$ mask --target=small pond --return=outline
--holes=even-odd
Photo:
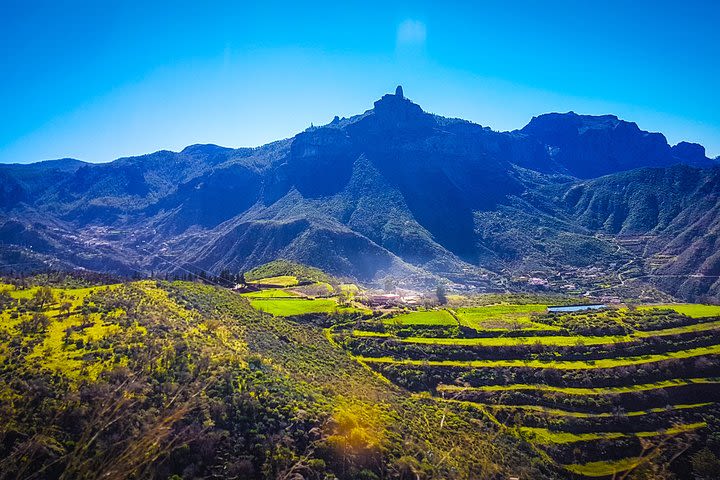
[[[592,310],[604,308],[608,305],[602,304],[587,304],[585,305],[579,305],[557,306],[548,306],[548,312],[573,312],[587,310]]]

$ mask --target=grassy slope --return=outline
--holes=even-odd
[[[299,296],[294,292],[282,289],[266,289],[264,290],[254,291],[241,294],[243,297],[250,298],[294,298]]]
[[[146,332],[145,328],[136,324],[122,327],[116,322],[125,312],[120,308],[102,314],[89,310],[85,312],[80,311],[86,298],[97,292],[118,288],[118,284],[105,287],[94,287],[74,289],[51,288],[56,301],[45,308],[42,313],[48,317],[50,322],[43,335],[35,335],[31,338],[26,337],[23,343],[27,352],[22,361],[39,369],[48,370],[65,376],[74,380],[85,378],[96,379],[101,372],[115,365],[124,365],[128,359],[122,355],[118,355],[102,343],[104,339],[122,337],[128,346],[139,343]],[[11,319],[12,310],[0,311],[0,330],[9,335],[17,335],[20,322],[32,316],[31,311]],[[34,287],[23,290],[8,290],[9,295],[16,299],[30,300],[35,294],[39,287]],[[67,302],[70,306],[72,314],[60,314],[60,305]],[[67,334],[68,329],[74,329],[71,334]],[[9,360],[1,356],[0,360]]]

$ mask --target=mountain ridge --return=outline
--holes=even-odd
[[[671,147],[662,134],[651,133],[611,115],[595,117],[566,113],[535,116],[524,129],[499,133],[474,123],[426,113],[399,90],[376,101],[373,108],[351,118],[335,118],[326,125],[310,127],[296,136],[257,147],[233,149],[209,144],[190,145],[179,152],[162,151],[103,164],[72,163],[62,169],[46,164],[24,168],[0,165],[0,240],[4,244],[0,259],[4,265],[26,260],[35,267],[49,264],[103,270],[124,274],[233,269],[245,270],[282,256],[371,283],[389,280],[423,286],[443,283],[482,291],[532,287],[518,279],[540,276],[550,289],[572,284],[580,291],[592,291],[598,282],[588,280],[585,270],[594,269],[622,284],[612,294],[621,295],[629,276],[644,285],[687,298],[717,298],[720,288],[717,282],[678,282],[677,288],[647,275],[668,271],[677,276],[716,271],[720,259],[694,259],[682,254],[682,245],[703,252],[715,244],[717,221],[718,162],[706,158],[703,147],[685,142]],[[622,246],[629,236],[657,236],[660,247],[636,251]],[[676,195],[663,217],[653,214],[665,191]],[[711,229],[701,232],[693,225],[701,219]],[[659,191],[647,179],[664,178]],[[621,197],[611,193],[625,189],[635,193]],[[639,230],[631,222],[647,217]],[[631,261],[632,271],[620,271]],[[604,228],[614,222],[622,228]]]

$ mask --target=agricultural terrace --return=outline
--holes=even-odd
[[[247,283],[254,284],[260,284],[269,286],[274,287],[278,287],[282,288],[295,286],[299,284],[297,277],[288,275],[281,276],[269,277],[256,280],[252,280]]]
[[[401,387],[465,408],[527,441],[558,466],[581,477],[594,478],[608,477],[644,464],[648,447],[661,445],[666,449],[697,438],[701,440],[720,426],[720,306],[692,304],[649,305],[549,313],[544,302],[461,305],[455,297],[450,308],[401,312],[378,319],[372,318],[331,329],[333,342],[348,350],[355,359]]]
[[[454,311],[459,320],[461,325],[480,330],[517,330],[530,328],[547,329],[553,329],[546,325],[536,323],[531,320],[531,315],[545,312],[548,305],[535,304],[513,305],[507,305],[503,304],[480,307],[459,308]]]
[[[260,289],[243,292],[242,296],[248,298],[252,307],[259,311],[281,317],[290,317],[314,314],[332,315],[337,314],[353,314],[366,315],[372,313],[369,309],[354,301],[354,296],[359,288],[353,284],[339,284],[336,289],[328,282],[329,278],[323,275],[316,274],[311,278],[320,278],[316,281],[310,280],[307,276],[299,278],[293,275],[283,275],[258,278],[247,283]]]
[[[653,305],[639,306],[638,310],[644,311],[651,310],[672,310],[678,313],[694,318],[713,317],[720,316],[720,305],[692,304],[662,304],[660,305]]]
[[[430,310],[426,311],[416,311],[409,313],[402,314],[383,320],[388,325],[398,326],[415,325],[444,326],[456,326],[459,322],[446,310]]]

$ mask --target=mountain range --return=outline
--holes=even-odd
[[[5,271],[79,268],[130,276],[243,271],[280,257],[295,260],[369,284],[424,288],[442,283],[460,291],[553,290],[604,296],[625,296],[720,301],[720,160],[707,158],[703,146],[685,142],[670,146],[662,134],[643,131],[637,125],[611,115],[595,116],[553,113],[534,117],[523,129],[501,133],[471,122],[429,114],[405,97],[400,87],[362,114],[310,128],[290,138],[255,148],[232,149],[213,145],[192,145],[179,152],[163,151],[97,165],[70,159],[0,166],[0,268]]]

